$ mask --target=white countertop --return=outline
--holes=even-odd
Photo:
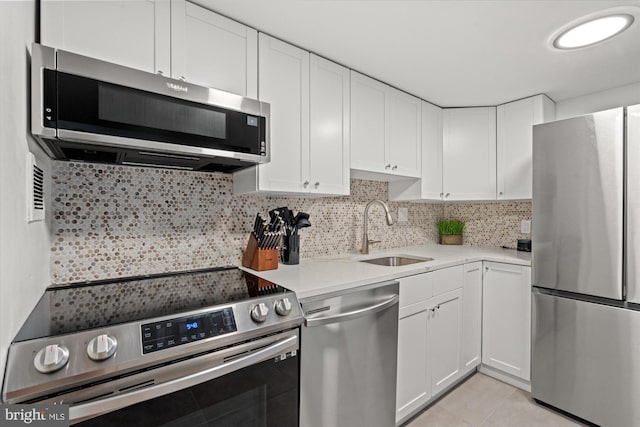
[[[376,251],[367,255],[355,253],[321,257],[309,259],[302,259],[298,265],[287,265],[279,264],[278,269],[258,272],[244,267],[240,268],[295,292],[299,300],[373,283],[400,278],[475,261],[490,261],[529,266],[531,265],[531,253],[498,248],[429,244],[427,245],[415,246]],[[391,267],[359,262],[358,260],[378,257],[387,255],[404,255],[435,258],[431,261],[422,262],[400,267]]]

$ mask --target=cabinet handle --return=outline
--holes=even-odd
[[[441,192],[439,196],[442,198],[444,195],[445,194]]]
[[[392,170],[397,170],[398,168],[397,164],[396,166],[395,164],[392,168]]]
[[[446,193],[445,196],[447,199],[449,197],[450,193]]]
[[[180,76],[179,80],[180,79],[182,81],[186,81],[186,77],[184,76]]]
[[[303,184],[303,187],[306,188],[308,187],[309,183],[309,181],[305,181]]]
[[[385,164],[385,169],[389,169],[391,166],[391,164],[387,164],[386,166]]]
[[[157,70],[157,74],[162,76],[163,75],[163,71],[161,70]]]
[[[502,196],[503,194],[502,190],[500,193],[499,191],[499,195]]]
[[[320,183],[321,182],[315,182],[315,184],[314,185],[316,189],[319,187]]]

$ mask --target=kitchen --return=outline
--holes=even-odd
[[[103,9],[66,9],[55,3],[22,2],[2,6],[3,75],[12,83],[4,88],[2,106],[3,133],[2,178],[1,358],[3,370],[9,346],[48,285],[200,269],[239,264],[255,214],[281,206],[310,213],[313,226],[301,231],[301,267],[279,265],[278,270],[261,274],[272,279],[296,268],[315,268],[305,282],[329,273],[320,258],[358,252],[363,238],[363,212],[368,201],[380,199],[388,202],[395,224],[387,227],[381,207],[371,207],[369,235],[382,242],[372,246],[372,254],[407,252],[405,248],[438,242],[436,222],[444,217],[466,220],[463,250],[475,246],[498,248],[515,246],[517,239],[531,238],[531,233],[522,233],[522,221],[532,220],[530,195],[499,198],[499,179],[478,181],[473,194],[459,194],[466,184],[455,179],[476,166],[445,153],[426,155],[443,148],[441,143],[426,150],[423,142],[404,155],[409,171],[388,171],[406,166],[393,158],[373,166],[357,141],[375,139],[383,145],[394,136],[381,138],[353,127],[379,110],[368,109],[366,115],[351,114],[351,150],[310,156],[309,140],[320,138],[305,121],[314,107],[313,86],[293,94],[278,85],[288,83],[296,73],[282,68],[297,55],[298,75],[309,76],[311,67],[319,71],[331,58],[350,76],[352,109],[355,81],[363,94],[390,94],[389,102],[418,99],[422,114],[430,110],[427,101],[446,107],[504,106],[518,99],[536,97],[544,114],[544,92],[554,100],[556,119],[639,103],[637,21],[622,35],[602,44],[574,52],[552,52],[556,61],[548,69],[535,62],[535,51],[549,55],[547,46],[524,46],[532,61],[520,66],[535,69],[539,79],[525,85],[522,79],[503,75],[478,82],[467,75],[471,69],[482,75],[486,46],[477,46],[475,52],[465,51],[469,61],[453,69],[438,66],[429,79],[396,64],[419,61],[393,57],[393,43],[375,37],[376,48],[383,49],[391,59],[382,61],[374,55],[363,59],[364,52],[340,51],[363,36],[383,37],[384,20],[359,32],[349,28],[347,17],[357,22],[357,2],[338,13],[309,1],[307,7],[284,2],[280,10],[291,10],[290,26],[279,25],[279,15],[269,10],[223,2],[132,2],[127,6],[102,5]],[[218,25],[243,26],[245,40],[253,33],[253,49],[234,57],[246,70],[240,75],[245,84],[224,89],[272,103],[272,162],[245,171],[235,175],[91,163],[51,161],[29,135],[31,43],[38,37],[43,44],[152,72],[159,71],[206,86],[218,86],[207,71],[219,65],[214,56],[197,53],[213,42],[201,40]],[[527,11],[549,16],[534,43],[543,44],[556,31],[578,18],[615,7],[629,7],[633,15],[639,2],[517,2],[499,2],[500,15],[492,17],[502,23],[509,14],[518,19],[508,34],[528,20]],[[50,178],[50,190],[44,192],[45,221],[24,221],[26,160],[27,152],[34,152],[45,176]],[[318,16],[331,23],[336,16],[346,16],[342,27],[336,23],[333,52],[316,40],[327,32],[311,22],[301,26],[300,16]],[[479,14],[484,1],[452,5],[453,11],[431,9],[435,26],[439,13],[458,12],[467,30],[478,25],[471,17]],[[288,57],[272,64],[281,74],[258,73],[267,52],[287,52]],[[452,51],[437,46],[438,34],[420,34],[424,52]],[[472,153],[488,169],[500,166],[486,148]],[[285,139],[299,138],[292,150],[278,153],[275,141],[279,131]],[[371,18],[397,10],[382,2],[371,2]],[[389,274],[370,273],[369,279],[385,280],[407,271],[428,272],[402,267]],[[458,256],[472,262],[504,261],[503,255],[486,259],[474,254]],[[275,112],[281,95],[288,106],[299,105],[283,117]],[[444,200],[442,179],[454,186],[452,203]],[[313,162],[340,158],[340,166],[326,168]],[[341,105],[327,112],[329,119],[351,110]],[[399,8],[395,19],[408,19],[412,9]],[[498,109],[491,107],[477,114],[495,114],[499,122]],[[455,62],[458,55],[448,54],[438,60]],[[416,198],[416,176],[423,176],[422,185]],[[35,24],[36,11],[41,15],[42,29]],[[504,126],[497,126],[493,148]],[[426,254],[438,259],[436,247]],[[436,136],[428,142],[442,140],[435,125]],[[418,93],[425,79],[432,83]],[[406,212],[407,221],[400,221],[400,211]],[[415,198],[438,203],[414,203]],[[364,101],[361,108],[378,105]],[[436,178],[423,179],[435,171]]]

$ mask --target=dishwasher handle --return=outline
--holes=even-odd
[[[355,310],[326,317],[313,318],[305,320],[305,326],[309,327],[313,327],[351,320],[357,318],[367,315],[383,311],[398,303],[399,299],[399,295],[395,295],[391,298],[379,303]]]

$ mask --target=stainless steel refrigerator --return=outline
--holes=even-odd
[[[533,131],[533,214],[532,257],[533,277],[532,366],[531,382],[534,399],[596,424],[607,426],[640,426],[640,104],[534,126]]]

